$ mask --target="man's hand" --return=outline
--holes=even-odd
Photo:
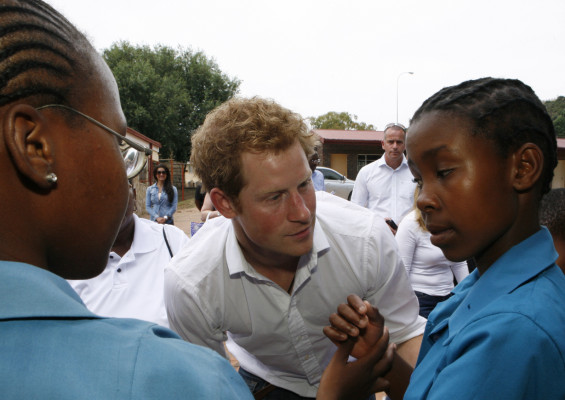
[[[337,313],[330,315],[330,322],[331,326],[326,326],[323,330],[325,335],[335,344],[339,346],[342,342],[346,341],[349,337],[356,340],[351,351],[351,355],[358,359],[366,355],[383,335],[384,325],[384,319],[379,313],[377,308],[373,307],[369,302],[362,300],[358,295],[351,295],[347,297],[348,304],[339,304]]]
[[[338,344],[338,348],[322,376],[317,396],[317,400],[347,400],[364,399],[377,392],[388,390],[389,381],[381,377],[388,373],[392,365],[395,344],[388,345],[389,336],[388,331],[385,327],[383,334],[368,351],[364,357],[352,362],[348,362],[349,355],[355,346],[358,339],[349,338]]]
[[[330,316],[331,326],[324,327],[324,332],[339,348],[323,375],[320,388],[324,387],[335,391],[336,396],[331,397],[331,392],[325,391],[320,392],[325,396],[317,399],[344,399],[365,398],[359,397],[347,396],[347,392],[356,396],[368,388],[376,391],[386,391],[389,397],[393,399],[402,399],[409,382],[413,367],[397,354],[395,344],[389,345],[385,354],[381,346],[387,346],[381,341],[385,340],[388,344],[388,331],[384,326],[384,319],[376,308],[356,295],[350,295],[347,299],[348,303],[339,305],[338,312]],[[347,351],[358,360],[356,362],[343,365],[343,354]],[[356,376],[352,374],[353,366],[370,370],[364,374],[355,370]],[[416,337],[408,341],[420,344]],[[355,389],[355,385],[359,385],[359,390]],[[378,354],[384,355],[379,360]],[[372,378],[374,386],[370,386]],[[326,383],[327,379],[333,382]],[[380,354],[377,349],[381,350]]]

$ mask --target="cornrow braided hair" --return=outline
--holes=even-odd
[[[473,135],[479,135],[493,141],[499,154],[505,158],[513,151],[528,142],[533,143],[540,147],[544,155],[544,164],[541,178],[542,188],[542,195],[550,190],[553,177],[553,171],[557,164],[557,143],[553,123],[544,105],[529,86],[518,80],[510,79],[482,78],[475,80],[469,80],[458,85],[444,88],[426,100],[413,116],[411,123],[415,122],[425,114],[434,111],[440,111],[466,118],[474,124]]]
[[[559,188],[557,189],[553,189],[543,197],[540,204],[539,213],[540,224],[547,226],[552,236],[560,239],[565,240],[565,188]]]
[[[40,0],[0,0],[0,107],[29,97],[36,106],[46,102],[68,103],[73,82],[72,78],[79,59],[78,55],[86,46],[91,47],[87,40],[73,25],[54,9]]]

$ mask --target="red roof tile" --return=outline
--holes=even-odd
[[[314,129],[313,128],[313,132],[319,136],[322,143],[329,142],[353,142],[382,141],[384,137],[384,131],[367,131],[345,130]]]

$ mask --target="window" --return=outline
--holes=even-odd
[[[379,157],[379,155],[367,154],[359,154],[357,157],[357,172],[363,167],[368,164],[372,162],[377,160]]]

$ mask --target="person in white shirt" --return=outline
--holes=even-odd
[[[159,224],[139,217],[135,214],[135,191],[130,183],[130,197],[127,210],[121,226],[108,258],[107,266],[99,276],[85,280],[68,280],[89,310],[99,315],[109,317],[134,318],[156,323],[169,328],[164,300],[164,269],[171,259],[189,240],[188,236],[176,226]]]
[[[400,224],[395,237],[398,244],[401,256],[412,286],[418,298],[420,306],[420,315],[426,318],[438,303],[447,299],[454,287],[454,277],[459,284],[469,273],[467,262],[453,262],[448,260],[440,249],[432,244],[430,239],[431,234],[425,227],[420,210],[416,208],[406,215]]]
[[[382,145],[384,152],[383,156],[377,160],[361,168],[356,178],[351,197],[351,202],[368,208],[386,220],[393,220],[397,226],[407,213],[411,210],[414,199],[414,190],[416,186],[404,155],[405,145],[406,128],[400,124],[393,123],[386,126],[384,132],[384,139]]]
[[[209,221],[165,269],[165,300],[171,327],[188,341],[211,348],[224,355],[223,341],[239,362],[240,372],[252,391],[272,390],[271,394],[287,399],[315,398],[321,376],[337,348],[322,332],[330,316],[348,295],[355,293],[378,305],[390,332],[391,341],[398,343],[398,352],[405,355],[415,363],[425,322],[418,314],[418,304],[405,273],[393,236],[382,219],[365,209],[326,193],[314,191],[307,155],[311,154],[315,140],[300,116],[271,101],[254,99],[231,99],[209,114],[201,127],[193,134],[191,161],[221,216]]]

